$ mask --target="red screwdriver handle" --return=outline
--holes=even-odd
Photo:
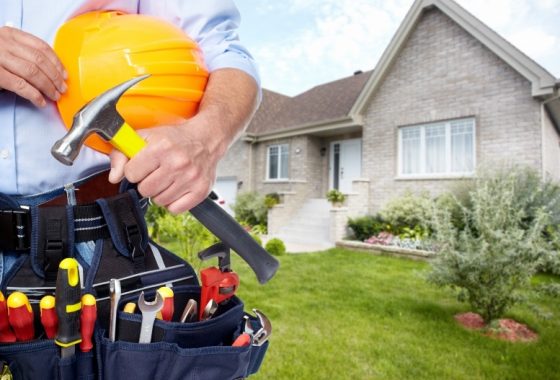
[[[7,302],[8,308],[8,315],[10,324],[14,331],[18,341],[26,341],[34,339],[35,332],[34,329],[33,312],[27,296],[23,293],[19,292],[13,292],[8,298]]]
[[[42,298],[40,302],[40,319],[45,331],[46,335],[49,339],[54,339],[56,335],[58,326],[58,318],[56,313],[55,304],[55,299],[52,295],[47,295]]]
[[[80,317],[80,324],[81,334],[82,340],[80,344],[80,348],[82,352],[89,352],[93,347],[92,338],[96,320],[97,316],[97,311],[96,300],[94,296],[90,294],[85,294],[82,298],[82,309]]]
[[[16,342],[16,337],[10,326],[9,322],[7,305],[6,300],[2,292],[0,290],[0,343],[11,343]]]

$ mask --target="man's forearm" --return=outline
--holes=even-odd
[[[229,68],[216,70],[211,74],[202,100],[197,115],[186,123],[185,130],[189,137],[196,140],[206,142],[210,154],[218,159],[224,156],[232,141],[246,128],[257,107],[257,98],[258,88],[254,79],[243,71]]]

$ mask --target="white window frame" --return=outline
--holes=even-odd
[[[429,179],[442,178],[471,177],[475,175],[477,165],[476,158],[477,147],[476,144],[477,140],[476,135],[477,128],[476,121],[474,117],[463,118],[416,125],[404,126],[398,128],[398,170],[397,179]],[[473,131],[473,149],[472,153],[473,161],[473,168],[471,171],[459,172],[451,172],[451,122],[472,121]],[[446,168],[445,172],[435,173],[426,173],[426,127],[445,124],[445,140]],[[402,133],[403,129],[409,127],[416,127],[420,128],[420,173],[403,174],[403,148]]]
[[[266,181],[284,181],[289,180],[289,159],[290,153],[289,144],[285,143],[283,144],[275,144],[267,146],[266,165]],[[282,171],[282,162],[281,157],[282,147],[286,147],[288,154],[288,177],[284,178],[285,177],[271,178],[270,174],[270,152],[273,147],[277,147],[279,152],[278,169],[278,175],[281,175]]]

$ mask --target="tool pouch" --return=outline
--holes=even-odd
[[[177,322],[188,300],[194,299],[200,302],[200,289],[195,271],[187,262],[149,239],[139,198],[133,189],[112,197],[98,200],[90,209],[63,206],[52,212],[32,207],[32,238],[30,250],[19,252],[14,267],[3,276],[2,289],[5,295],[16,289],[33,287],[28,295],[34,311],[36,339],[26,342],[0,343],[0,359],[7,364],[15,379],[132,379],[136,380],[147,379],[196,379],[213,380],[242,379],[258,371],[268,347],[268,342],[261,346],[232,347],[232,343],[243,331],[245,318],[250,318],[253,326],[259,327],[259,321],[245,312],[243,302],[235,296],[219,306],[215,315],[210,320],[184,323]],[[77,345],[74,356],[61,358],[60,349],[52,339],[47,339],[39,319],[38,300],[45,294],[54,294],[54,281],[48,272],[52,270],[53,261],[69,256],[77,258],[83,268],[83,293],[91,293],[97,298],[97,319],[93,338],[94,346],[90,352],[82,352]],[[145,289],[146,300],[154,296],[156,288],[168,282],[173,285],[175,314],[171,322],[156,320],[153,327],[151,343],[138,344],[142,316],[139,312],[132,314],[122,312],[124,304],[137,301],[141,289]],[[142,276],[123,281],[117,323],[117,336],[114,342],[108,338],[110,306],[108,282],[112,278],[125,278],[135,274],[148,272]],[[95,247],[89,258],[68,247],[84,240]],[[63,243],[56,252],[46,251],[45,236],[50,236],[52,241],[58,235]],[[48,218],[62,220],[54,229]]]

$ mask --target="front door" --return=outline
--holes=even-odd
[[[337,189],[344,193],[348,193],[352,191],[352,181],[361,177],[361,139],[353,139],[349,140],[336,141],[331,143],[330,166],[330,189]]]

